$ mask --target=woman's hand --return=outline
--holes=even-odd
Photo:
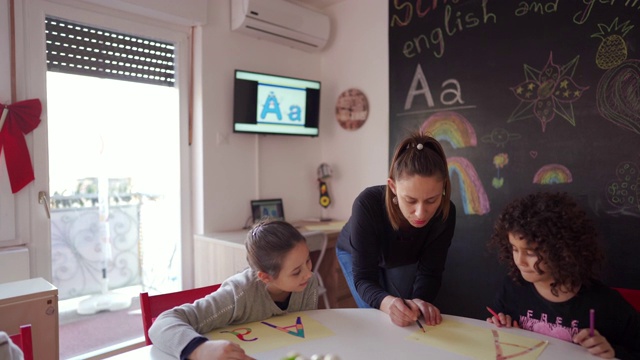
[[[510,315],[505,315],[505,314],[501,312],[502,313],[498,313],[498,317],[494,316],[486,319],[487,322],[495,324],[498,327],[503,327],[511,328],[509,327],[519,328],[517,321],[513,320],[512,319]]]
[[[254,358],[248,356],[240,346],[232,342],[225,340],[209,340],[200,345],[189,355],[188,359],[195,360],[201,359],[218,360],[254,360]]]
[[[573,337],[573,342],[579,344],[587,349],[590,354],[597,356],[609,359],[615,357],[615,351],[605,337],[600,334],[597,330],[594,330],[594,336],[589,336],[590,329],[583,329]]]
[[[400,298],[389,295],[383,299],[379,310],[381,310],[389,315],[391,320],[395,325],[403,327],[408,326],[415,323],[421,313],[418,307],[413,301],[407,300],[406,302]]]
[[[426,325],[432,326],[440,324],[442,322],[442,318],[440,310],[432,304],[417,298],[409,301],[409,302],[417,305],[424,318]]]

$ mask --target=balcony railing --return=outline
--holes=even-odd
[[[137,193],[115,193],[110,191],[108,220],[109,232],[109,247],[103,246],[102,239],[105,223],[99,220],[98,194],[94,193],[75,194],[70,196],[54,195],[51,199],[51,220],[52,264],[53,284],[58,287],[60,300],[101,293],[103,281],[103,269],[106,269],[109,290],[142,284],[142,250],[143,233],[141,223],[141,213],[149,200],[156,200],[153,196]]]

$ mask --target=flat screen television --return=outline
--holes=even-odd
[[[318,81],[238,70],[235,71],[234,92],[233,133],[276,134],[280,135],[319,136],[320,91],[321,83]]]

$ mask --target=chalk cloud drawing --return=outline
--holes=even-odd
[[[460,192],[462,199],[464,213],[468,215],[484,215],[490,211],[490,204],[486,192],[474,167],[466,158],[460,157],[451,157],[447,159],[450,177],[453,183],[453,174],[457,174],[459,180]]]
[[[520,139],[522,135],[515,133],[511,133],[507,130],[502,128],[494,128],[491,133],[482,137],[482,141],[486,143],[492,143],[499,147],[504,147],[508,142],[513,140]]]
[[[477,146],[477,139],[475,131],[473,127],[467,119],[462,115],[453,111],[442,111],[431,115],[420,127],[420,131],[429,134],[441,142],[447,142],[455,149],[467,147],[473,147]]]
[[[562,165],[558,164],[549,164],[542,167],[538,170],[534,176],[533,183],[538,184],[546,185],[572,183],[572,175],[568,168]]]
[[[627,161],[619,163],[615,171],[616,179],[609,182],[605,189],[606,198],[610,204],[617,209],[613,211],[609,211],[610,214],[628,215],[633,216],[640,217],[640,166],[635,163]]]
[[[538,70],[524,63],[525,81],[516,86],[511,88],[515,96],[520,100],[520,104],[514,110],[508,119],[508,123],[532,117],[531,112],[540,122],[544,133],[547,124],[553,120],[557,115],[568,121],[571,125],[575,126],[576,122],[573,109],[573,102],[577,101],[588,88],[576,84],[573,78],[579,59],[579,55],[563,66],[556,65],[553,61],[551,52],[549,58],[542,70]]]

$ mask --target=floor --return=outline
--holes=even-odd
[[[127,308],[115,311],[101,311],[94,314],[85,315],[77,314],[80,303],[88,297],[59,301],[59,331],[60,360],[99,358],[102,352],[112,352],[116,347],[129,346],[133,343],[144,343],[141,314],[138,295],[140,291],[139,286],[125,289],[118,289],[119,293],[131,299],[131,305]]]

